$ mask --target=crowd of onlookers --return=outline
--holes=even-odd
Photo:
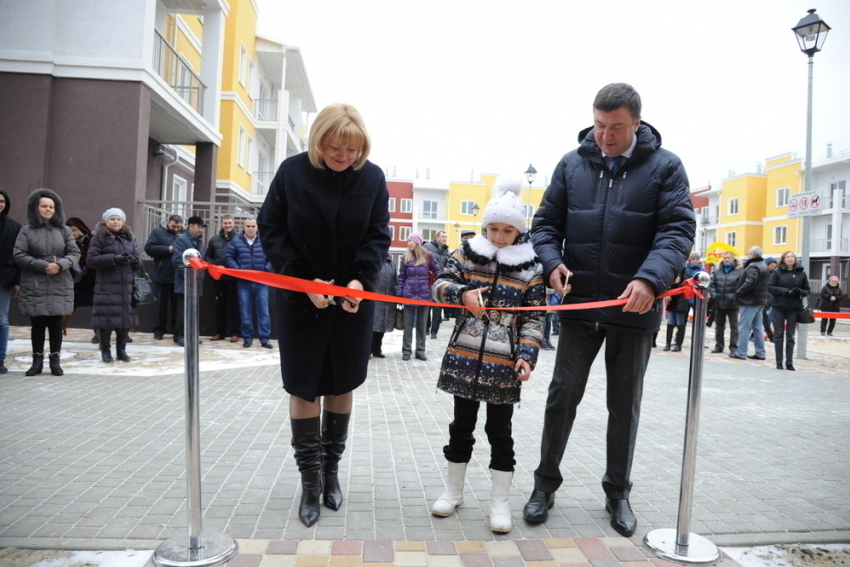
[[[138,307],[134,289],[142,261],[140,248],[121,208],[108,208],[92,231],[80,217],[66,218],[61,197],[50,189],[39,189],[30,194],[26,204],[26,221],[23,225],[10,217],[11,203],[8,193],[0,187],[0,374],[8,372],[5,362],[9,337],[9,314],[12,297],[17,297],[20,313],[31,321],[32,364],[25,374],[31,376],[42,374],[46,361],[53,376],[65,374],[60,364],[63,338],[68,323],[77,307],[91,307],[92,342],[98,344],[103,363],[130,362],[126,346],[132,341],[128,331],[139,324]],[[185,230],[182,216],[172,215],[165,225],[153,230],[144,246],[145,252],[154,259],[155,315],[154,338],[161,339],[170,331],[176,344],[184,345],[184,265],[182,255],[187,248],[196,248],[207,262],[236,269],[271,270],[262,248],[256,219],[245,219],[241,232],[237,232],[233,215],[221,217],[221,230],[204,246],[203,232],[206,225],[201,216],[188,217]],[[254,331],[253,313],[256,309],[260,345],[270,349],[271,327],[268,306],[268,288],[264,285],[226,277],[214,282],[216,309],[216,333],[211,339],[237,341],[242,338],[244,347],[252,346]],[[115,334],[114,359],[111,342]]]

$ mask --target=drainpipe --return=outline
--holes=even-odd
[[[176,150],[174,152],[175,155],[171,156],[165,151],[166,145],[160,144],[155,151],[153,155],[165,155],[168,157],[163,160],[162,171],[161,194],[161,199],[166,201],[167,181],[167,175],[170,166],[177,162],[178,158]]]

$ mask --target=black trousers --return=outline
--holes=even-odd
[[[168,309],[170,303],[171,311],[170,327],[172,332],[176,333],[177,310],[176,307],[177,295],[174,291],[174,283],[154,283],[157,296],[156,305],[156,320],[153,332],[164,334],[168,332]]]
[[[487,403],[487,417],[485,427],[485,431],[491,446],[490,469],[513,473],[515,464],[512,433],[512,424],[513,404],[493,404]],[[448,445],[444,446],[444,456],[448,461],[456,463],[466,463],[470,461],[475,440],[474,433],[480,402],[454,396],[454,419],[449,426],[450,441]]]
[[[820,331],[822,334],[825,333],[832,334],[836,324],[837,320],[833,318],[829,319],[823,318],[820,325]]]
[[[793,364],[793,355],[795,344],[795,336],[797,324],[797,309],[788,309],[772,306],[772,316],[774,328],[774,344],[776,363],[780,365],[783,361],[783,343],[784,347],[785,363],[789,364]]]
[[[553,377],[549,387],[543,427],[540,464],[535,472],[535,488],[551,494],[559,488],[563,481],[560,466],[577,412],[577,408],[583,397],[592,365],[604,341],[607,382],[607,402],[608,418],[606,442],[606,470],[602,480],[604,491],[609,498],[628,498],[631,486],[630,475],[639,421],[644,376],[651,350],[653,333],[614,328],[592,329],[579,324],[562,320]]]
[[[32,353],[44,353],[45,331],[49,330],[49,344],[51,353],[57,353],[61,351],[62,341],[62,315],[54,316],[37,316],[31,318],[32,326],[31,335]]]
[[[381,332],[373,331],[372,337],[371,348],[371,354],[375,355],[382,354],[382,343],[385,332]]]
[[[214,280],[214,287],[216,306],[216,329],[215,333],[227,337],[240,335],[240,322],[239,303],[237,287],[237,282],[232,280]]]
[[[185,325],[184,317],[185,305],[185,294],[181,293],[175,293],[174,311],[177,319],[174,328],[174,332],[173,336],[175,341],[184,337]]]

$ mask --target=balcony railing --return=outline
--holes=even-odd
[[[259,121],[275,122],[277,121],[278,99],[255,99],[254,104],[255,119]]]
[[[258,171],[253,174],[255,182],[255,190],[258,195],[265,195],[276,172],[260,172]]]
[[[832,252],[836,254],[850,254],[850,243],[848,238],[833,239],[811,239],[811,252],[815,253]],[[833,248],[834,245],[837,248]]]
[[[188,63],[165,39],[160,33],[155,30],[153,61],[154,70],[163,78],[168,85],[196,111],[200,112],[203,105],[203,99],[205,88],[198,75],[194,73]]]

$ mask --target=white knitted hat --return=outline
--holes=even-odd
[[[496,180],[493,190],[493,196],[485,208],[482,221],[484,227],[491,223],[498,222],[508,224],[515,227],[521,233],[525,233],[527,229],[523,208],[523,204],[520,197],[522,189],[522,178],[502,175]]]
[[[122,221],[126,222],[126,215],[121,208],[110,208],[103,213],[102,218],[103,222],[107,221],[110,216],[116,216],[121,217]]]

